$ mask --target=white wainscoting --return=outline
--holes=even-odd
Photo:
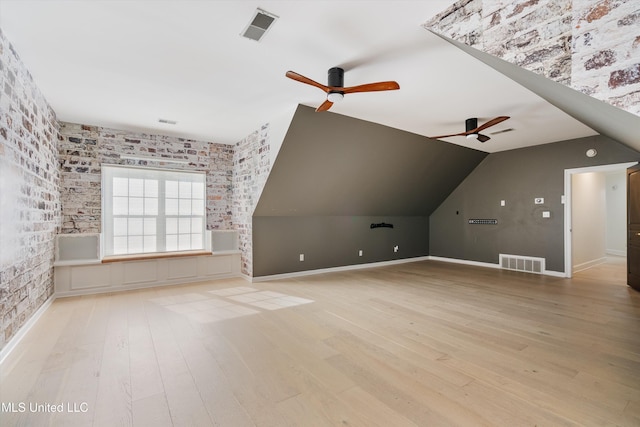
[[[55,265],[55,297],[108,292],[157,286],[187,283],[230,277],[240,277],[240,251],[225,251],[208,255],[198,255],[173,258],[169,257],[144,260],[121,261],[105,263],[85,264],[87,263]]]

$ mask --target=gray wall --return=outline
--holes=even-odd
[[[253,237],[254,253],[260,255],[254,257],[254,276],[261,276],[284,273],[409,258],[428,255],[428,216],[309,216],[271,217],[254,217],[254,233]],[[391,228],[382,227],[371,229],[370,224],[384,223],[395,226]],[[304,254],[304,262],[299,261],[299,254]],[[393,251],[394,246],[398,246],[398,252]],[[361,249],[363,256],[358,256]]]
[[[564,208],[560,200],[564,190],[564,169],[628,162],[640,160],[640,153],[604,136],[590,137],[491,154],[468,176],[434,212],[430,218],[430,255],[497,264],[499,253],[541,257],[545,258],[547,270],[564,272]],[[498,218],[498,225],[470,225],[466,222],[470,218]],[[595,147],[599,154],[593,158],[585,157],[585,151]],[[545,204],[534,205],[535,197],[543,197]],[[551,211],[551,218],[541,218],[544,210]],[[506,206],[500,207],[500,200],[506,200]]]
[[[294,116],[268,178],[253,215],[260,216],[382,215],[407,216],[428,216],[488,153],[466,148],[380,125],[328,112],[317,113],[311,108],[300,105]]]
[[[300,105],[291,123],[253,215],[253,277],[429,255],[429,237],[428,216],[486,156],[484,152],[470,149],[333,113],[317,113],[311,108]],[[370,228],[370,223],[394,223],[394,228]],[[300,253],[305,253],[305,262],[298,261]],[[397,244],[400,248],[396,254],[392,249]],[[358,256],[358,249],[363,249],[363,257]]]

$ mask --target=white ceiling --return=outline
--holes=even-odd
[[[421,27],[423,23],[452,4],[453,0],[397,1],[304,1],[202,0],[126,1],[0,0],[0,27],[14,47],[56,113],[58,120],[232,144],[300,103],[316,107],[325,100],[322,90],[285,78],[285,72],[290,69],[326,85],[327,69],[336,65],[345,68],[345,87],[394,79],[402,86],[398,91],[349,94],[342,103],[333,105],[331,112],[375,122],[425,136],[463,132],[465,118],[478,117],[480,123],[501,114],[512,118],[483,132],[493,138],[484,144],[456,136],[445,141],[493,152],[597,134],[593,130],[486,65]],[[259,7],[280,17],[259,43],[239,36]],[[177,125],[160,124],[157,119],[176,120]],[[491,133],[510,128],[514,131],[493,135]]]

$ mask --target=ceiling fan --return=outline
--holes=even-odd
[[[480,126],[478,126],[478,118],[470,118],[465,121],[465,125],[466,131],[464,132],[454,134],[435,136],[429,138],[437,139],[450,137],[455,136],[465,136],[470,139],[476,139],[483,143],[487,141],[491,138],[478,132],[481,131],[504,121],[510,118],[509,116],[499,116],[492,119]]]
[[[316,110],[317,112],[329,110],[333,103],[342,100],[345,94],[360,92],[368,92],[377,91],[396,90],[400,88],[398,83],[394,81],[389,81],[365,84],[351,87],[344,87],[344,70],[339,67],[333,67],[328,70],[328,85],[324,85],[292,71],[287,71],[286,76],[294,80],[317,87],[327,93],[327,98]]]

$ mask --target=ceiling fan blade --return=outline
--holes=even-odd
[[[286,77],[290,78],[299,82],[300,82],[314,86],[328,93],[331,89],[329,87],[315,81],[292,71],[287,71],[286,73]]]
[[[465,132],[463,133],[451,134],[447,135],[433,136],[428,138],[434,139],[438,139],[451,137],[456,136],[464,136],[468,133]]]
[[[483,143],[491,139],[490,137],[482,134],[478,134],[477,139],[479,141],[482,143]]]
[[[332,102],[327,99],[316,109],[316,112],[320,112],[329,110],[333,104],[333,102]]]
[[[399,84],[394,81],[384,81],[386,82],[381,82],[365,84],[357,86],[341,88],[340,91],[346,94],[348,93],[365,92],[379,91],[396,90],[400,88]]]
[[[489,127],[493,126],[510,118],[509,116],[499,116],[489,121],[478,127],[469,133],[478,133],[483,130]]]

